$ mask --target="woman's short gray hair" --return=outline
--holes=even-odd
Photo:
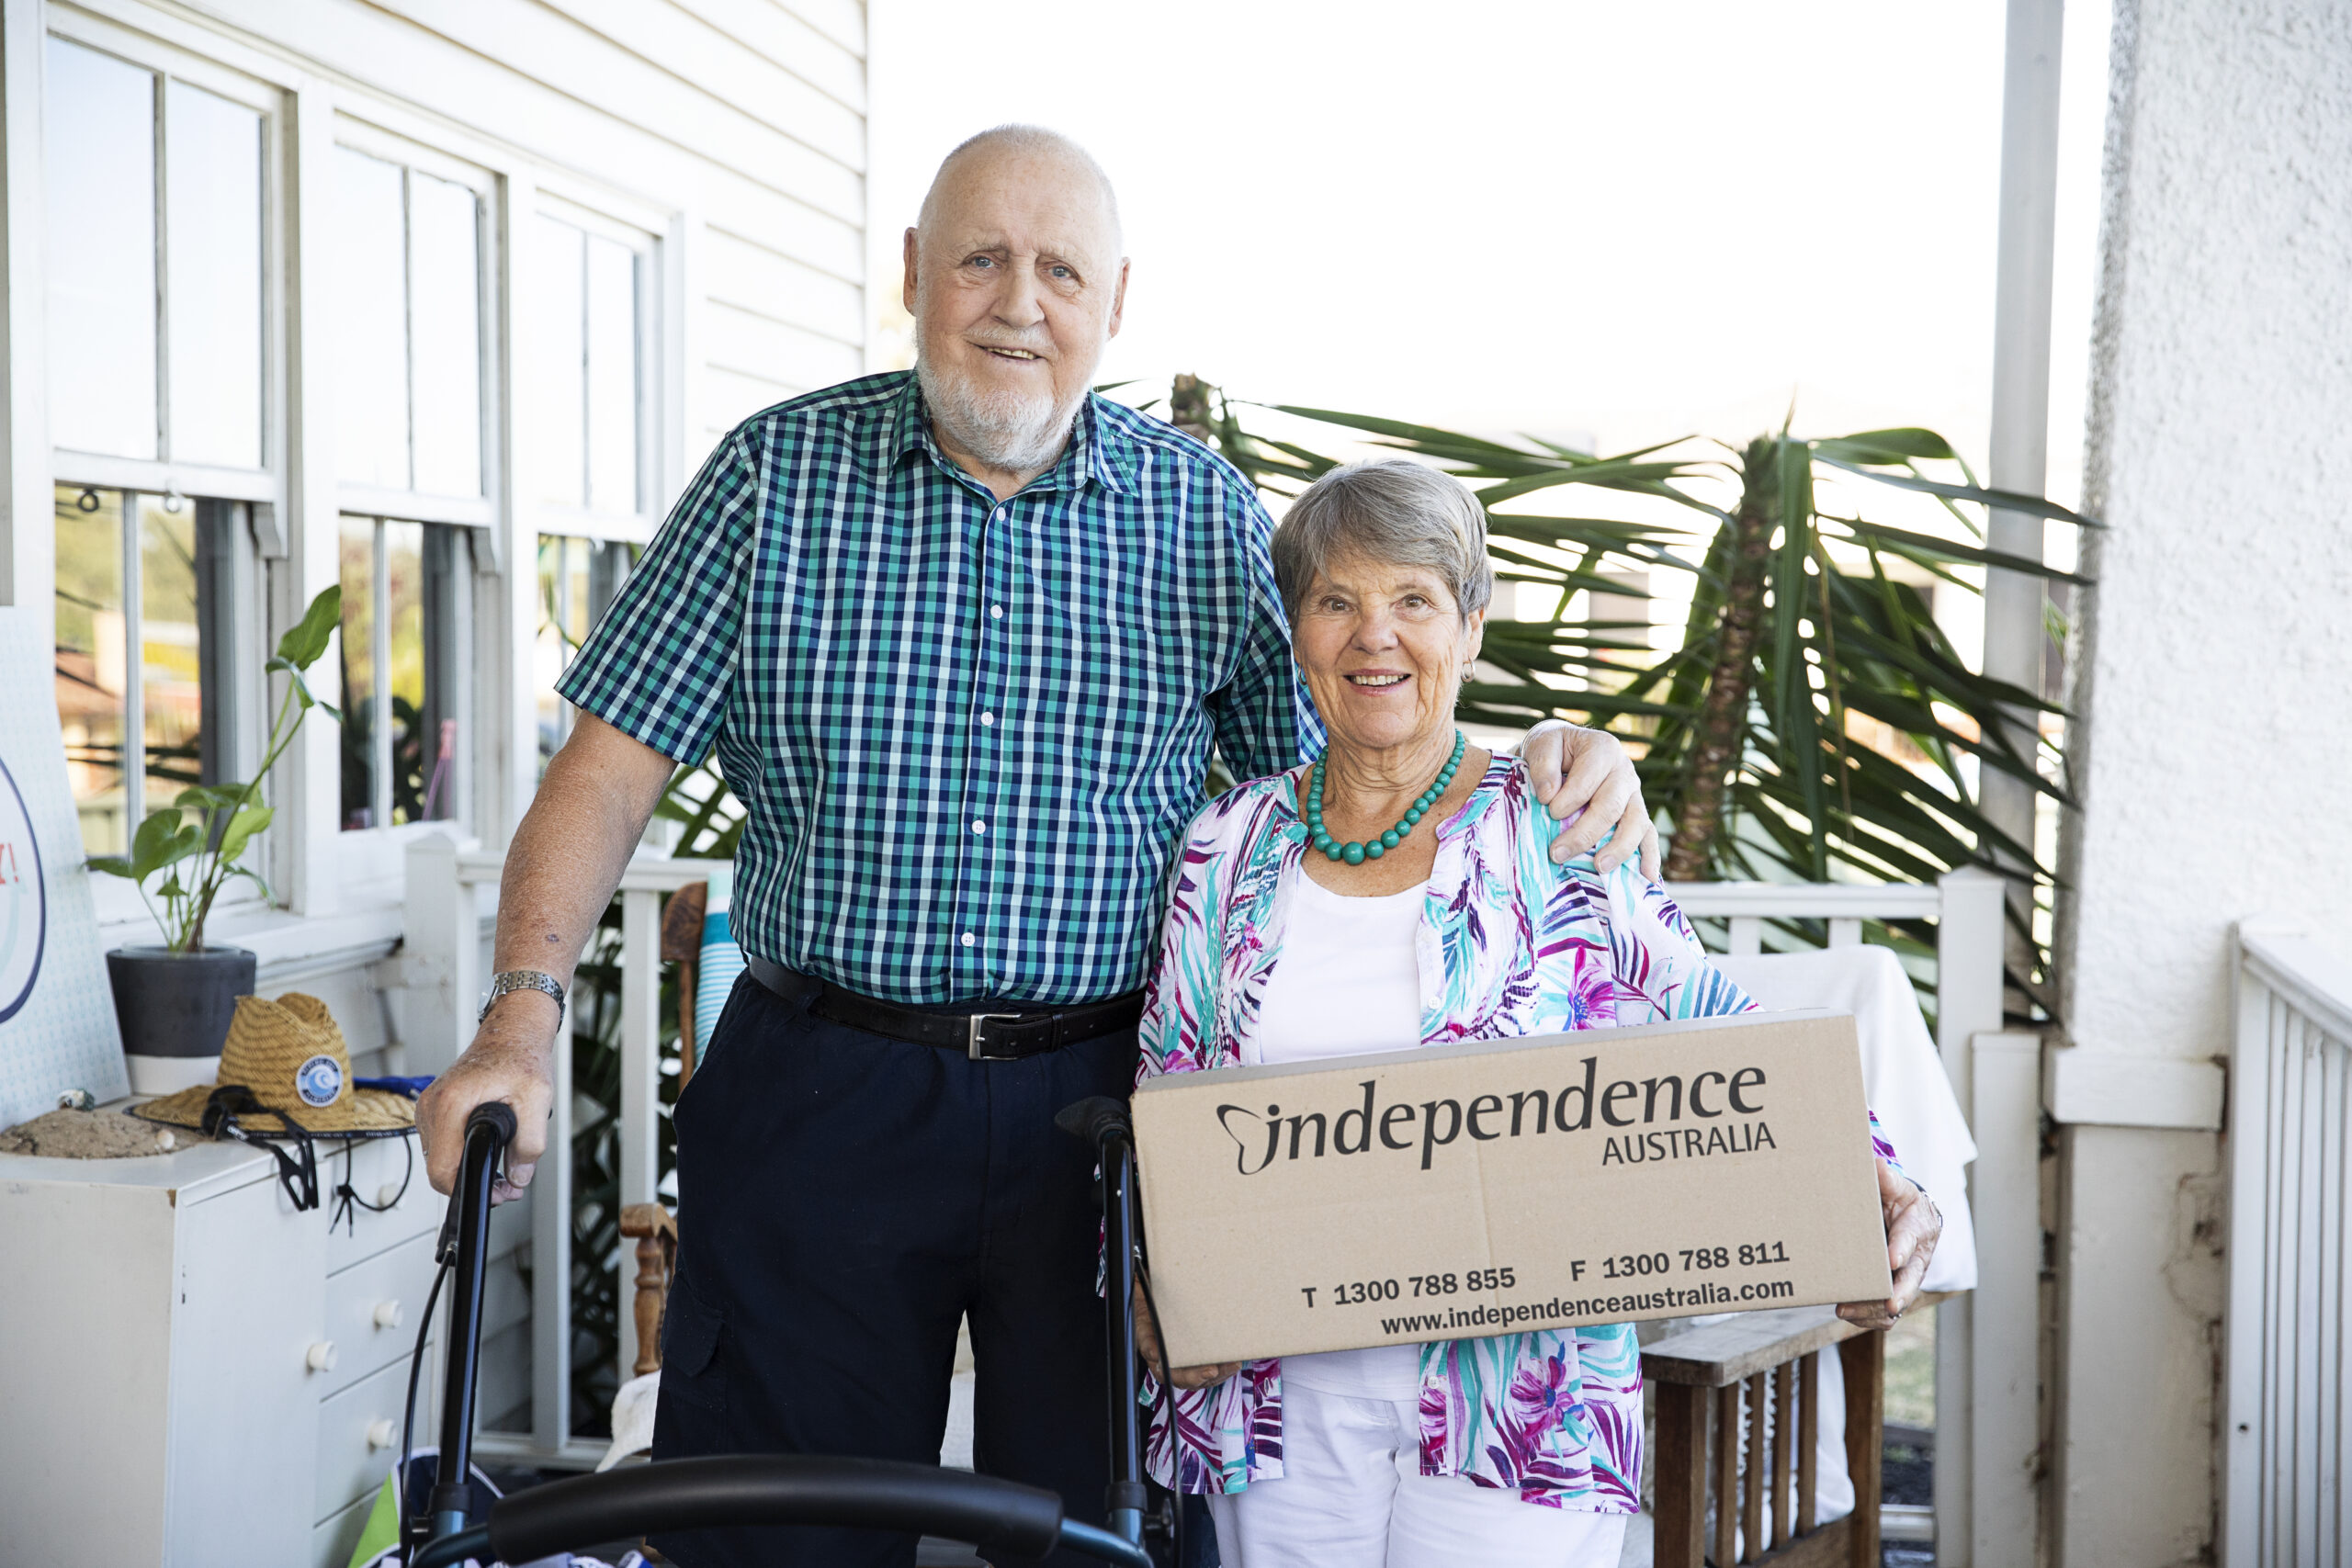
[[[1492,586],[1484,510],[1463,484],[1450,476],[1408,459],[1393,458],[1355,463],[1334,468],[1316,480],[1295,500],[1272,541],[1273,570],[1287,618],[1295,626],[1306,597],[1330,561],[1351,554],[1386,564],[1427,568],[1438,573],[1465,619],[1488,605]]]

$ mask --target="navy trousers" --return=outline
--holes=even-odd
[[[975,1467],[982,1472],[1059,1491],[1069,1517],[1103,1520],[1108,1448],[1102,1307],[1096,1287],[1099,1217],[1091,1152],[1052,1125],[1058,1109],[1091,1095],[1127,1096],[1137,1055],[1133,1030],[1021,1061],[985,1063],[826,1021],[746,976],[739,981],[676,1112],[681,1248],[665,1322],[654,1459],[758,1452],[834,1453],[935,1463],[943,1439],[958,1322],[968,1314],[976,1363]],[[915,1560],[915,1537],[797,1527],[672,1534],[653,1543],[684,1568],[820,1564],[905,1568]]]

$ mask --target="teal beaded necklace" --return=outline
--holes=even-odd
[[[1323,819],[1323,807],[1326,758],[1318,758],[1313,765],[1305,816],[1312,844],[1330,860],[1354,865],[1381,858],[1387,851],[1395,849],[1449,788],[1466,750],[1466,736],[1458,730],[1452,754],[1431,784],[1413,803],[1392,829],[1365,842],[1340,842],[1328,831]]]

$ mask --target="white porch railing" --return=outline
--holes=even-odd
[[[408,852],[403,978],[408,989],[410,1071],[439,1073],[471,1041],[480,998],[487,988],[486,922],[493,916],[503,855],[458,849],[449,839],[435,836],[420,840]],[[538,1166],[530,1190],[532,1426],[527,1438],[485,1432],[477,1451],[555,1466],[593,1466],[605,1445],[571,1438],[571,1222],[574,1191],[570,1160],[551,1153],[570,1150],[575,1116],[571,1053],[555,1053],[555,1087],[547,1159]],[[624,873],[620,1011],[619,1205],[655,1201],[659,1178],[660,915],[662,897],[708,875],[710,862],[639,854]],[[626,1382],[637,1356],[636,1327],[625,1280],[616,1282],[619,1377]]]
[[[1980,1263],[1980,1290],[1939,1308],[1937,1520],[1940,1568],[2030,1561],[2034,1529],[2030,1462],[2037,1442],[2035,1357],[2041,1235],[2038,1202],[2039,1065],[2031,1039],[2002,1035],[2003,885],[1989,874],[1963,870],[1934,885],[1696,884],[1670,889],[1688,915],[1728,920],[1732,953],[1757,953],[1770,919],[1826,919],[1832,946],[1860,943],[1864,920],[1926,919],[1938,922],[1939,1048],[1981,1150],[1970,1184]],[[440,1071],[471,1038],[477,1001],[486,986],[486,938],[502,858],[428,838],[410,849],[404,977],[409,987],[411,1071]],[[707,875],[708,863],[639,854],[623,876],[620,1204],[654,1201],[657,1192],[660,898]],[[527,1439],[485,1434],[482,1450],[551,1465],[592,1463],[601,1446],[571,1439],[571,1181],[569,1161],[550,1159],[541,1165],[532,1188],[532,1428]],[[550,1148],[568,1148],[574,1117],[568,1053],[559,1053]],[[620,1313],[622,1377],[637,1355],[632,1314]]]
[[[2227,1133],[2231,1178],[2224,1378],[2222,1562],[2225,1568],[2255,1568],[2352,1561],[2352,1500],[2346,1496],[2346,1421],[2352,1419],[2352,974],[2301,935],[2242,925],[2233,935],[2234,1017]]]

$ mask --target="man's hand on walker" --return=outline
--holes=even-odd
[[[546,1148],[552,1094],[553,1051],[563,1011],[552,998],[536,990],[518,990],[499,998],[483,1021],[471,1045],[419,1099],[417,1121],[430,1182],[443,1194],[454,1188],[463,1153],[467,1119],[478,1105],[504,1100],[515,1111],[517,1129],[492,1191],[493,1204],[522,1197]]]
[[[1924,1191],[1896,1173],[1883,1156],[1875,1161],[1893,1284],[1893,1293],[1885,1300],[1845,1303],[1837,1307],[1838,1316],[1866,1328],[1882,1329],[1891,1326],[1918,1298],[1921,1282],[1942,1229],[1942,1215]]]
[[[1617,738],[1604,731],[1579,728],[1550,719],[1532,728],[1518,750],[1528,767],[1532,791],[1556,821],[1582,812],[1555,837],[1550,852],[1554,863],[1563,864],[1593,849],[1604,833],[1614,833],[1596,855],[1596,867],[1606,873],[1639,852],[1641,872],[1651,881],[1660,880],[1663,862],[1658,840],[1632,761]]]
[[[1170,1372],[1166,1369],[1145,1294],[1139,1283],[1134,1288],[1133,1303],[1136,1346],[1157,1378],[1169,1386],[1181,1389],[1195,1389],[1209,1386],[1233,1377],[1240,1369],[1240,1363],[1179,1368]]]

